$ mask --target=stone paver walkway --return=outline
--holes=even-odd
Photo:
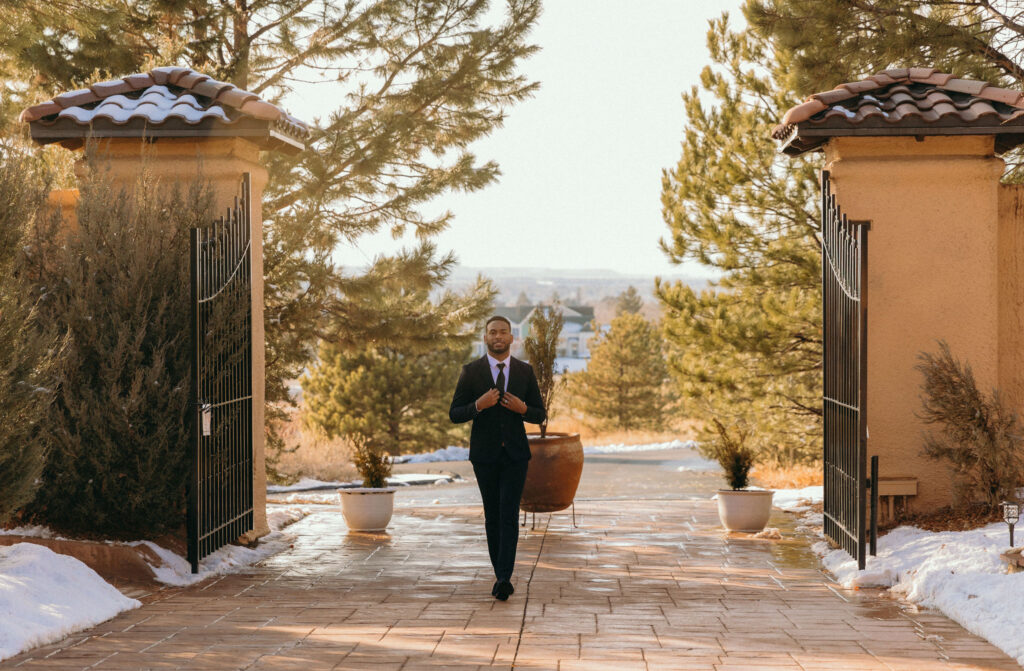
[[[904,607],[872,591],[842,591],[819,571],[803,540],[770,541],[727,536],[718,528],[714,505],[706,501],[593,501],[577,505],[578,529],[571,528],[569,515],[537,516],[538,530],[524,530],[515,579],[517,592],[505,603],[493,599],[478,507],[400,509],[388,535],[347,534],[338,511],[317,512],[289,529],[296,534],[295,547],[239,574],[217,578],[189,589],[164,590],[148,599],[145,606],[57,644],[40,648],[0,664],[0,668],[101,669],[402,670],[499,668],[602,671],[701,669],[795,671],[850,670],[1019,669],[1012,659],[940,614]],[[787,524],[781,513],[772,524]]]

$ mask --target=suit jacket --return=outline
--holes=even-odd
[[[478,412],[474,402],[495,385],[486,355],[463,366],[452,400],[449,415],[453,424],[473,420],[470,442],[470,461],[482,463],[494,462],[500,459],[503,452],[515,460],[529,460],[531,455],[524,422],[540,424],[547,419],[534,370],[529,364],[513,357],[508,357],[507,391],[524,401],[528,407],[525,414],[516,413],[498,404]]]

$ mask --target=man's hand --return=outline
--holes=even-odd
[[[477,411],[481,411],[491,407],[497,404],[501,395],[501,394],[497,388],[492,388],[477,399],[475,403]]]
[[[526,403],[511,393],[505,392],[501,399],[502,406],[507,408],[512,411],[519,414],[523,414],[527,411],[527,407]]]

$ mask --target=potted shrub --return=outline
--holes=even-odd
[[[749,435],[749,430],[739,425],[734,436],[718,419],[712,419],[716,434],[702,449],[707,456],[717,461],[722,468],[730,489],[720,489],[717,494],[718,510],[721,523],[727,530],[756,533],[763,530],[770,516],[774,491],[768,490],[747,490],[749,473],[756,460],[756,452],[745,443]]]
[[[546,420],[540,427],[540,434],[528,434],[531,455],[520,505],[523,511],[535,513],[556,512],[572,505],[583,468],[583,452],[579,434],[548,433]],[[540,306],[530,320],[530,336],[523,341],[527,357],[534,370],[548,419],[552,413],[552,398],[561,381],[555,379],[555,359],[557,355],[557,342],[563,326],[561,311],[554,306],[546,308]]]
[[[353,461],[363,481],[363,486],[358,488],[339,489],[343,515],[350,530],[355,531],[381,531],[386,528],[393,514],[394,494],[395,488],[386,486],[387,478],[391,475],[392,463],[390,458],[363,437],[355,437],[353,441]]]

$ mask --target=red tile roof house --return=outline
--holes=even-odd
[[[260,160],[260,151],[280,151],[293,154],[303,150],[310,136],[309,127],[277,106],[251,93],[187,68],[163,67],[115,80],[96,83],[84,89],[66,93],[24,110],[20,119],[30,125],[31,138],[39,144],[56,143],[73,150],[82,150],[88,138],[96,141],[100,155],[109,162],[113,179],[127,186],[133,184],[143,164],[142,144],[147,144],[146,164],[160,180],[192,181],[201,163],[203,174],[213,188],[217,207],[224,212],[235,202],[243,173],[251,174],[252,211],[250,225],[252,286],[253,478],[254,530],[247,535],[252,539],[268,533],[265,510],[266,488],[264,458],[264,366],[262,212],[259,206],[268,175]],[[50,203],[73,214],[76,191],[53,193]]]
[[[1024,92],[1005,89],[924,68],[893,69],[816,94],[786,112],[773,133],[783,153],[793,156],[820,151],[838,204],[849,220],[869,221],[867,271],[867,454],[879,456],[880,476],[916,478],[915,509],[927,511],[952,502],[951,476],[946,466],[921,456],[922,433],[929,428],[919,418],[922,374],[914,370],[919,351],[937,352],[937,339],[948,341],[954,355],[972,366],[980,391],[998,388],[1011,408],[1024,409],[1024,187],[1000,184],[1005,162],[997,155],[1024,143]]]

